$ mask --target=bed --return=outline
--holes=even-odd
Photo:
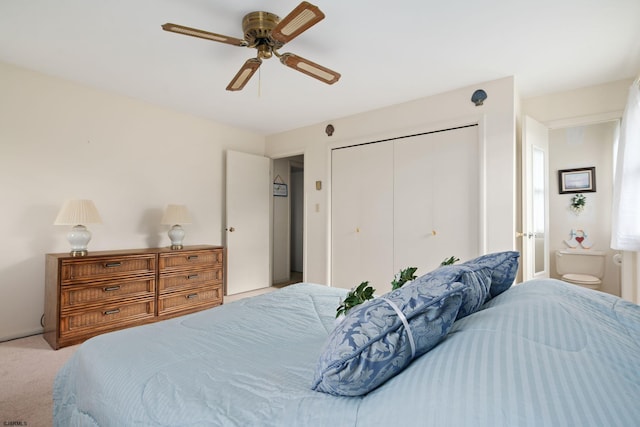
[[[640,422],[640,307],[616,297],[551,279],[543,279],[512,286],[453,323],[436,345],[367,393],[348,397],[312,389],[322,351],[336,327],[335,310],[347,291],[305,282],[187,316],[98,336],[84,343],[57,375],[54,386],[54,424],[58,426],[378,426],[638,426]]]

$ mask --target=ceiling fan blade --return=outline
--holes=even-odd
[[[318,7],[303,0],[298,6],[276,25],[271,32],[271,37],[276,40],[281,42],[286,43],[293,39],[323,19],[325,15]]]
[[[262,62],[259,58],[252,58],[248,59],[242,67],[234,77],[226,88],[226,90],[231,91],[238,91],[243,89],[246,84],[252,76],[260,66]]]
[[[291,53],[285,53],[280,56],[280,61],[285,65],[328,84],[332,84],[338,81],[341,76],[340,73],[338,73],[325,67]]]
[[[172,23],[167,23],[162,25],[162,29],[166,31],[177,33],[219,42],[242,47],[249,45],[245,40],[213,33]]]

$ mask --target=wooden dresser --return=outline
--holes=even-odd
[[[187,246],[179,250],[164,248],[90,252],[88,256],[74,257],[67,253],[46,254],[44,337],[54,349],[75,344],[102,333],[161,320],[220,305],[223,299],[224,261],[224,248],[217,246]]]

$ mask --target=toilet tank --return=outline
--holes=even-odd
[[[558,250],[556,253],[556,270],[559,275],[570,274],[585,274],[594,276],[600,279],[604,276],[606,252],[594,250]]]

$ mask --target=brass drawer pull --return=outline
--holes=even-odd
[[[120,311],[120,309],[116,309],[112,310],[108,310],[103,312],[103,315],[107,315],[118,314]]]
[[[109,292],[116,291],[120,289],[120,287],[118,284],[117,286],[105,287],[103,289],[104,292]]]
[[[187,258],[187,260],[191,261],[193,260],[197,260],[198,258],[198,256],[196,255],[189,255]]]
[[[110,262],[112,263],[107,263],[105,264],[105,268],[109,268],[118,267],[122,265],[122,262]]]
[[[196,279],[198,278],[198,274],[190,274],[192,275],[188,275],[187,278],[189,280]]]
[[[190,294],[186,295],[186,299],[193,299],[198,297],[198,294],[196,293],[192,293],[194,294]]]

